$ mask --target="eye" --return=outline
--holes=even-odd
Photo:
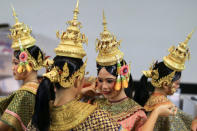
[[[102,83],[104,81],[102,79],[98,79],[98,81]]]
[[[18,62],[14,61],[12,61],[12,64],[17,65],[18,65]]]
[[[108,82],[107,83],[111,84],[112,83],[116,80],[110,79],[106,81]]]

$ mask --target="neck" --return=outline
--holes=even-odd
[[[60,106],[65,104],[76,98],[76,94],[74,90],[72,89],[74,88],[67,88],[69,89],[62,88],[60,89],[56,89],[56,94],[55,92],[56,98],[55,96],[54,106]]]
[[[33,82],[38,83],[37,74],[37,72],[33,71],[30,73],[28,73],[27,77],[23,80],[23,84],[30,82]]]
[[[159,89],[155,88],[155,91],[152,93],[164,95],[167,96],[167,94],[161,89]]]
[[[113,103],[114,102],[121,102],[119,101],[124,100],[124,98],[127,98],[126,93],[125,95],[124,89],[121,89],[120,93],[115,97],[107,99],[109,100],[109,101]]]

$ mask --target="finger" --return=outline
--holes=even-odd
[[[167,108],[174,108],[176,106],[173,104],[167,104],[167,106],[166,104]]]
[[[174,115],[176,115],[178,109],[179,108],[175,107]]]
[[[80,84],[82,88],[85,83],[85,78],[84,77],[80,80]]]

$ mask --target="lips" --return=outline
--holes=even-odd
[[[102,91],[102,95],[103,94],[107,95],[111,93],[111,91]]]

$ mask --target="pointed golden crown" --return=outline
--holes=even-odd
[[[113,65],[117,63],[118,59],[121,61],[122,61],[124,55],[123,52],[120,51],[119,48],[121,41],[117,41],[115,36],[110,33],[107,29],[107,25],[106,18],[104,14],[104,10],[103,12],[103,23],[102,23],[104,27],[104,31],[101,33],[100,34],[101,39],[96,39],[96,49],[97,53],[99,50],[99,53],[96,59],[96,62],[100,65],[104,66],[108,66]]]
[[[20,38],[21,42],[21,43],[23,47],[24,48],[28,48],[34,45],[36,41],[31,35],[32,30],[26,25],[18,20],[16,13],[13,7],[12,6],[13,14],[14,18],[15,16],[15,22],[16,22],[12,27],[10,30],[11,32],[12,33],[8,35],[9,38],[13,40],[12,43],[11,49],[12,47],[15,50],[19,50],[20,48],[19,43],[18,43]]]
[[[82,42],[83,43],[88,43],[88,39],[85,36],[85,35],[80,32],[81,24],[78,20],[79,9],[79,1],[77,1],[76,7],[74,11],[72,12],[74,13],[73,20],[67,22],[68,25],[67,30],[60,35],[59,30],[56,34],[59,39],[60,39],[60,43],[56,49],[55,47],[55,51],[56,55],[63,56],[71,57],[76,58],[83,58],[86,54],[83,48]]]
[[[165,65],[171,69],[173,70],[180,71],[184,70],[185,68],[185,61],[188,59],[190,59],[190,53],[188,45],[188,41],[190,40],[192,35],[194,31],[192,31],[187,37],[185,41],[184,42],[180,42],[177,48],[174,47],[176,46],[172,46],[167,50],[171,53],[169,55],[164,57],[163,60]]]

